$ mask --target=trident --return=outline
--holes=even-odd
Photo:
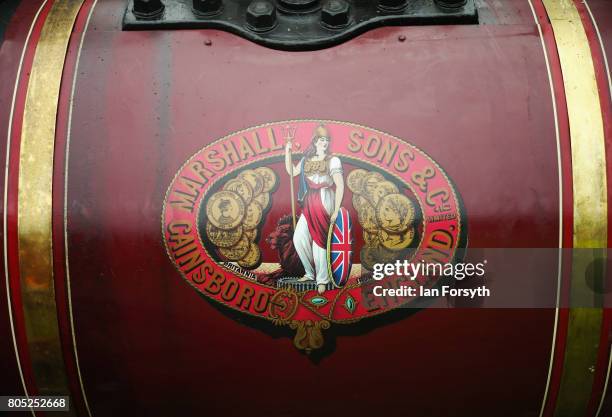
[[[295,201],[294,190],[293,169],[292,146],[289,147],[290,171],[290,182],[291,204],[292,214],[293,228],[295,231],[296,225],[296,220]],[[286,125],[281,128],[283,136],[287,142],[292,144],[295,138],[295,134],[297,129],[295,126]],[[299,143],[295,145],[299,150]]]

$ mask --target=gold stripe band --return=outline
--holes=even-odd
[[[605,258],[607,245],[607,186],[605,149],[603,121],[593,61],[587,35],[579,13],[572,0],[543,0],[553,30],[559,55],[566,97],[570,130],[574,210],[573,245],[576,249],[572,258],[572,269],[570,295],[570,306],[600,305],[596,295],[587,286],[587,273],[597,259]],[[603,310],[599,308],[581,308],[570,308],[563,372],[554,415],[558,417],[569,417],[585,415],[591,396],[601,333]],[[603,272],[599,270],[597,279],[601,279]]]
[[[84,0],[56,0],[53,4],[42,29],[34,57],[29,80],[23,118],[19,162],[18,197],[18,233],[20,280],[28,345],[34,376],[39,393],[45,395],[70,395],[62,352],[53,277],[52,228],[52,187],[55,132],[60,86],[68,44],[76,18]]]

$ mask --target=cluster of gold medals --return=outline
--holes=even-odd
[[[391,262],[401,258],[408,250],[415,237],[415,208],[413,202],[405,195],[401,193],[395,184],[387,180],[378,172],[371,172],[361,169],[355,169],[347,176],[347,184],[353,195],[352,202],[358,214],[359,221],[363,230],[364,245],[360,254],[362,266],[371,271],[375,263]]]
[[[270,194],[277,184],[277,175],[273,170],[267,167],[261,167],[253,170],[249,169],[242,171],[239,175],[225,183],[221,190],[211,195],[206,204],[206,214],[207,218],[206,231],[206,237],[215,246],[222,257],[229,261],[236,262],[244,269],[256,269],[261,263],[261,251],[256,243],[264,217],[264,213],[270,206]]]

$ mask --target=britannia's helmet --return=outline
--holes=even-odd
[[[325,125],[321,124],[315,129],[314,138],[315,139],[319,139],[317,138],[324,137],[330,139],[329,131],[328,130]]]
[[[326,137],[331,143],[331,138],[328,130],[324,124],[321,124],[315,128],[310,144],[306,150],[304,156],[307,158],[311,157],[316,154],[315,144],[319,138]]]

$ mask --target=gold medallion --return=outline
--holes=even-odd
[[[369,172],[365,177],[363,181],[363,194],[369,198],[373,195],[375,188],[381,183],[385,181],[384,177],[378,172]]]
[[[234,229],[226,230],[221,229],[216,227],[209,221],[206,225],[206,233],[207,237],[215,246],[220,247],[230,247],[238,243],[242,236],[243,232],[242,226],[239,226]]]
[[[244,219],[243,223],[243,227],[248,230],[249,229],[253,229],[257,228],[263,217],[263,210],[261,206],[255,200],[248,205]]]
[[[219,253],[230,261],[237,261],[241,259],[246,256],[250,248],[251,244],[244,234],[237,244],[233,246],[226,248],[219,248]]]
[[[362,212],[366,206],[371,205],[368,200],[364,197],[358,194],[353,194],[352,201],[354,207],[360,216]]]
[[[271,168],[265,167],[259,167],[253,171],[262,178],[263,182],[263,192],[268,193],[272,191],[276,185],[277,181],[277,177],[275,172]]]
[[[258,236],[258,229],[256,228],[252,228],[254,229],[248,229],[244,230],[243,234],[245,235],[250,242],[255,242]]]
[[[354,193],[363,193],[363,185],[364,179],[368,172],[362,169],[355,169],[349,173],[347,177],[347,185],[350,190]]]
[[[254,194],[251,185],[247,181],[238,178],[234,178],[226,183],[223,188],[225,190],[231,191],[237,194],[241,197],[245,204],[249,204]]]
[[[409,198],[402,194],[390,194],[380,199],[378,206],[377,204],[376,215],[378,222],[382,228],[391,233],[399,234],[405,232],[413,222],[415,217],[415,210],[413,204]]]
[[[270,194],[266,192],[264,192],[254,197],[254,201],[255,201],[260,204],[260,205],[264,211],[268,209],[271,201],[270,198]]]
[[[399,234],[393,234],[388,232],[384,230],[381,230],[378,235],[381,243],[385,248],[396,251],[406,249],[413,241],[415,233],[413,228],[409,228],[406,232]]]
[[[381,198],[387,195],[392,194],[397,194],[399,191],[397,186],[389,181],[383,181],[374,187],[373,191],[370,197],[375,205],[377,205]]]
[[[376,211],[373,206],[368,203],[362,207],[363,208],[359,215],[359,220],[364,230],[372,232],[377,232],[379,229],[379,225],[377,224]]]
[[[253,195],[258,195],[263,191],[264,183],[264,179],[253,170],[249,169],[240,173],[239,177],[249,183],[253,191]]]
[[[380,242],[379,233],[375,232],[370,232],[364,229],[363,233],[363,237],[365,244],[366,247],[371,248],[375,248],[379,246]]]
[[[246,269],[253,269],[257,267],[261,264],[261,253],[259,248],[256,244],[251,243],[248,251],[246,255],[238,261],[238,265]]]
[[[218,228],[225,230],[233,229],[240,225],[244,217],[246,211],[242,198],[237,194],[231,191],[219,191],[211,196],[206,206],[206,213],[209,220],[212,224]]]

